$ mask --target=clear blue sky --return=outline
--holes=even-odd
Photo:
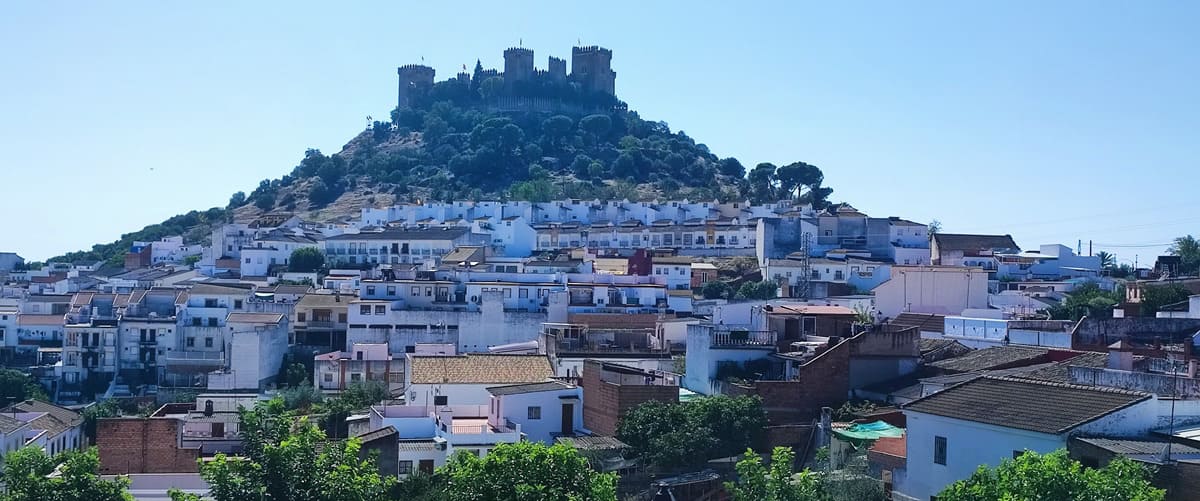
[[[796,3],[640,2],[356,2],[322,3],[282,2],[13,2],[0,7],[0,247],[36,260],[106,241],[183,211],[226,205],[231,193],[288,173],[310,146],[332,154],[364,126],[364,116],[384,117],[395,104],[396,65],[425,60],[443,79],[480,57],[487,68],[501,66],[501,50],[519,42],[535,50],[540,68],[548,54],[566,58],[575,41],[612,48],[618,94],[646,118],[662,120],[742,163],[807,161],[822,168],[837,200],[848,201],[872,215],[942,220],[946,231],[1012,233],[1021,246],[1093,240],[1122,259],[1147,261],[1177,234],[1200,233],[1195,187],[1200,185],[1200,3],[1183,1],[1134,2],[873,2],[834,7]]]

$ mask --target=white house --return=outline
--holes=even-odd
[[[674,256],[670,257],[652,257],[652,274],[658,277],[662,277],[668,290],[690,290],[692,281],[691,278],[691,269],[693,258],[686,256]]]
[[[1169,402],[1158,400],[1151,394],[1106,388],[1009,378],[985,376],[954,386],[907,404],[903,409],[907,420],[906,463],[904,471],[892,471],[896,492],[904,495],[904,499],[929,500],[951,483],[967,478],[981,465],[993,466],[1026,450],[1047,453],[1065,447],[1071,436],[1135,437],[1167,424],[1164,418],[1169,412]],[[1200,411],[1197,401],[1176,402],[1176,423],[1197,421]]]
[[[491,395],[489,406],[489,422],[495,425],[519,425],[527,440],[552,445],[558,436],[571,436],[581,433],[583,429],[582,389],[577,386],[558,381],[543,382],[491,387],[486,389]]]
[[[444,465],[450,457],[460,450],[480,456],[485,455],[498,444],[511,444],[522,440],[523,434],[520,424],[494,423],[490,418],[488,405],[443,405],[435,406],[413,405],[373,406],[369,414],[368,433],[359,435],[360,438],[368,438],[376,432],[391,427],[397,431],[398,473],[402,478],[415,473],[432,474],[436,468]]]
[[[324,243],[326,259],[331,265],[396,264],[427,264],[435,268],[441,258],[456,247],[470,245],[480,240],[483,236],[473,236],[468,228],[456,227],[440,227],[442,228],[392,229],[355,233],[349,233],[327,238]]]
[[[405,394],[409,405],[426,406],[467,405],[487,406],[491,403],[492,395],[488,389],[496,386],[547,382],[556,374],[546,355],[504,354],[471,354],[452,356],[420,355],[409,354],[405,368]]]
[[[5,457],[9,452],[13,452],[25,446],[28,423],[15,418],[10,415],[0,414],[0,455],[0,465],[2,465]]]
[[[893,318],[905,312],[957,315],[968,309],[988,309],[988,272],[982,268],[954,266],[894,266],[891,271],[891,278],[874,288],[876,309],[885,317]]]
[[[67,450],[77,450],[85,445],[82,428],[84,421],[81,415],[77,412],[45,402],[33,400],[26,400],[9,406],[0,410],[0,414],[13,418],[26,424],[24,446],[33,446],[41,448],[51,456]]]
[[[288,333],[287,316],[281,313],[257,313],[233,312],[228,315],[226,322],[228,333],[225,339],[229,363],[224,374],[214,374],[209,376],[209,389],[218,390],[258,390],[274,380],[279,371],[288,346]]]

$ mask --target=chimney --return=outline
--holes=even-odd
[[[1109,346],[1109,354],[1107,368],[1117,370],[1128,371],[1132,371],[1133,367],[1133,354],[1132,347],[1129,342],[1123,339]]]

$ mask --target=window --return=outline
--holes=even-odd
[[[209,317],[208,320],[208,326],[211,327],[217,327],[218,325],[218,319],[215,317]]]
[[[504,294],[504,298],[511,298],[512,296],[512,289],[510,288],[504,288],[503,290]]]
[[[361,379],[362,375],[359,373],[352,373],[351,376],[351,381],[354,382],[359,382]]]
[[[297,315],[297,322],[306,322],[306,313],[302,312],[298,312]]]
[[[370,315],[371,313],[371,305],[360,305],[360,315]]]
[[[209,348],[213,347],[213,338],[209,337],[205,337],[205,347]]]
[[[399,460],[398,463],[398,473],[401,475],[408,475],[413,473],[413,460]]]
[[[528,419],[533,420],[541,420],[541,406],[530,406],[527,410],[527,415]]]
[[[519,290],[519,298],[520,298],[524,299],[529,297],[529,293],[528,289],[522,288],[520,289]]]
[[[387,286],[387,295],[390,296],[395,296],[396,294],[396,287],[394,286]]]
[[[339,313],[338,316],[338,322],[341,323],[346,323],[347,321],[347,314],[345,313]]]
[[[243,301],[239,299],[235,299],[234,302],[234,309],[242,309],[243,307]]]
[[[376,292],[376,290],[375,286],[367,286],[366,289],[367,295],[373,296]]]
[[[934,438],[934,464],[946,465],[947,457],[947,441],[946,437],[936,436]]]
[[[195,343],[195,338],[193,337],[187,337],[185,343],[186,347],[194,347]]]
[[[412,286],[410,290],[410,296],[411,296],[415,297],[420,295],[420,287],[418,286]]]
[[[385,315],[386,313],[386,305],[380,304],[376,304],[374,310],[376,315]]]
[[[190,320],[192,320],[191,325],[194,326],[201,326],[201,323],[202,319],[198,317],[194,317]]]
[[[333,381],[333,374],[331,373],[324,373],[323,376],[323,381],[327,383],[329,383]]]
[[[252,263],[251,262],[251,258],[250,257],[246,257],[245,259],[245,263],[248,264]]]

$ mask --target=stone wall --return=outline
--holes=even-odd
[[[199,448],[183,448],[180,444],[182,421],[174,418],[110,418],[97,420],[96,444],[99,450],[101,474],[164,473],[185,473],[198,472]]]
[[[1076,326],[1072,334],[1072,348],[1079,350],[1100,350],[1122,339],[1127,339],[1136,344],[1151,344],[1157,339],[1165,343],[1179,342],[1200,330],[1200,319],[1168,318],[1128,318],[1106,319],[1085,317]]]

